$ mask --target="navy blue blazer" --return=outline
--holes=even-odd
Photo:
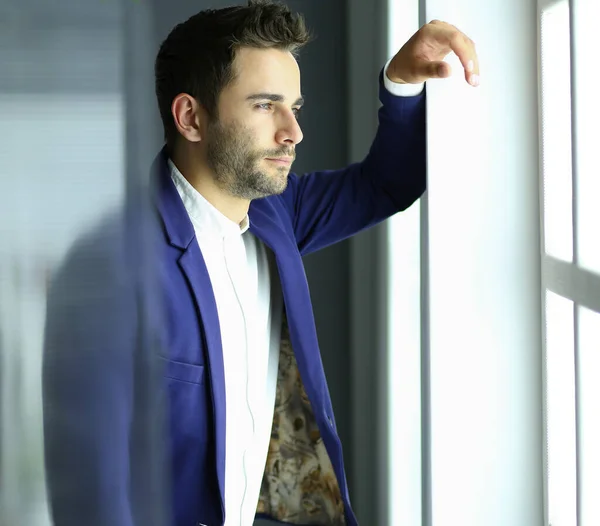
[[[44,424],[48,491],[55,526],[165,526],[222,526],[224,519],[225,431],[226,406],[223,362],[218,315],[209,277],[190,219],[170,178],[166,156],[162,151],[155,160],[153,172],[157,182],[153,198],[156,221],[146,229],[125,213],[78,241],[57,273],[49,296],[43,372]],[[282,194],[252,201],[249,211],[250,229],[274,254],[281,282],[285,310],[276,407],[271,442],[257,513],[289,524],[357,524],[348,495],[343,457],[320,353],[302,256],[352,236],[409,207],[424,193],[426,182],[425,127],[425,93],[414,97],[395,97],[385,90],[380,76],[379,129],[366,159],[341,170],[321,171],[300,176],[290,174],[287,188]],[[143,239],[152,240],[150,251],[144,248]],[[285,404],[291,399],[299,401],[294,407]]]

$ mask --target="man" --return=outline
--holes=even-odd
[[[256,514],[289,524],[356,525],[346,485],[342,454],[320,356],[302,256],[348,237],[410,206],[425,190],[425,80],[451,74],[443,58],[453,50],[465,66],[465,78],[471,85],[478,85],[478,65],[473,43],[454,27],[436,20],[420,29],[391,60],[380,77],[380,127],[366,160],[341,170],[318,172],[299,177],[290,172],[302,134],[297,118],[303,104],[296,53],[309,39],[302,18],[281,4],[253,0],[246,6],[201,12],[174,28],[161,47],[156,60],[156,91],[167,143],[154,162],[155,201],[158,218],[158,279],[162,310],[152,323],[161,345],[167,416],[170,496],[173,526],[250,526]],[[105,260],[103,279],[120,284],[114,295],[103,288],[80,299],[51,294],[44,371],[45,421],[49,492],[55,526],[86,525],[125,526],[147,524],[142,495],[150,477],[144,470],[142,448],[132,437],[144,441],[140,413],[134,409],[144,398],[135,364],[142,346],[135,298],[143,284],[133,272],[127,232],[116,245],[107,228],[84,247]],[[56,291],[85,281],[69,261],[57,278]],[[116,248],[109,258],[101,253],[109,237]],[[82,368],[90,373],[82,380]]]

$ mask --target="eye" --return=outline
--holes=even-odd
[[[260,103],[255,105],[255,108],[268,111],[272,109],[272,103],[268,102],[264,102],[266,103]]]
[[[296,107],[298,108],[293,108],[293,112],[297,119],[300,115],[302,110],[302,107]]]

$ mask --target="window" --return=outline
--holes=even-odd
[[[548,489],[549,523],[553,525],[568,526],[576,526],[576,436],[575,427],[576,421],[574,347],[574,310],[573,301],[548,291],[546,297],[546,382],[547,388],[546,407],[548,466]]]
[[[600,485],[600,418],[598,410],[598,402],[600,398],[600,351],[600,314],[580,306],[578,321],[579,362],[578,367],[579,388],[578,395],[581,417],[579,425],[580,443],[580,451],[581,509],[580,514],[581,520],[580,525],[584,526],[600,524],[600,509],[597,498],[597,492]]]
[[[569,262],[573,260],[572,200],[571,141],[571,103],[570,78],[569,7],[567,1],[562,1],[543,10],[541,24],[542,148],[543,152],[542,163],[543,168],[545,249],[546,253]]]
[[[420,525],[422,513],[422,451],[421,348],[421,316],[420,203],[416,202],[408,211],[389,219],[387,231],[388,249],[389,286],[387,308],[389,314],[387,335],[389,344],[386,367],[388,374],[388,431],[387,436],[389,464],[385,486],[389,488],[387,516],[388,524]],[[388,57],[392,57],[400,48],[419,28],[418,2],[413,0],[388,0]]]
[[[541,144],[541,190],[543,194],[542,221],[543,229],[542,259],[545,312],[545,389],[547,465],[546,480],[546,524],[550,526],[592,526],[600,523],[600,504],[594,496],[600,481],[600,420],[594,407],[600,397],[598,382],[600,371],[600,246],[597,233],[600,217],[597,197],[600,193],[600,181],[595,154],[597,147],[597,124],[600,119],[600,105],[593,91],[594,81],[590,69],[591,51],[586,43],[593,37],[592,23],[600,14],[600,4],[595,0],[539,0],[540,32]]]
[[[577,228],[577,244],[578,262],[581,267],[600,274],[600,244],[598,240],[598,229],[600,225],[600,208],[597,203],[600,192],[600,171],[597,158],[600,116],[600,101],[595,73],[590,66],[598,59],[589,43],[597,36],[597,22],[600,18],[600,2],[596,0],[580,0],[575,4],[574,19],[575,81],[573,86],[574,100],[577,108],[574,128],[577,144],[575,155],[577,170],[576,192],[577,214],[576,218]]]

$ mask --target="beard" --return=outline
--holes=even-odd
[[[283,146],[277,149],[267,150],[259,150],[254,148],[255,138],[251,130],[235,122],[225,125],[217,120],[209,124],[207,138],[207,160],[215,175],[215,181],[220,188],[235,197],[252,200],[280,194],[286,189],[289,166],[275,166],[268,172],[260,167],[260,163],[266,158],[270,158],[286,156],[294,157],[294,150],[288,147]]]

